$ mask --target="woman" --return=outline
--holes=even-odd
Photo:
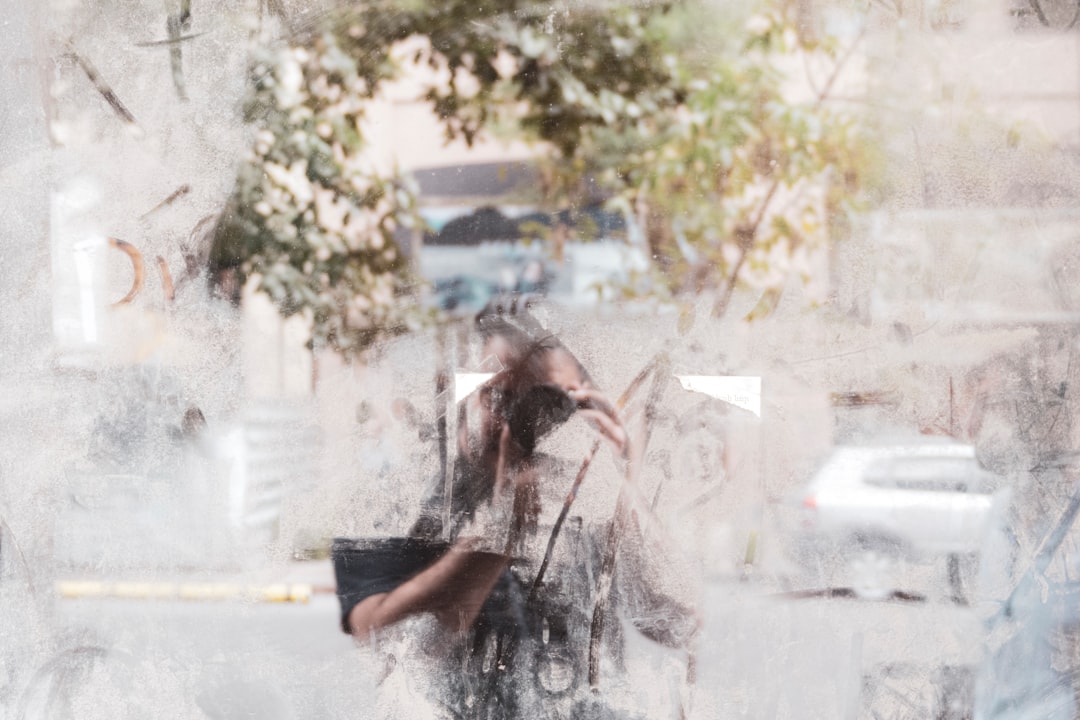
[[[579,361],[527,313],[506,314],[487,309],[476,321],[486,356],[495,357],[503,369],[461,403],[458,422],[458,450],[449,502],[440,486],[430,494],[404,548],[411,557],[412,572],[389,573],[355,593],[341,592],[345,626],[360,642],[368,642],[407,619],[425,616],[437,619],[431,642],[446,651],[441,661],[462,671],[443,675],[433,689],[445,711],[470,717],[615,717],[598,708],[593,699],[582,705],[586,674],[582,662],[590,645],[604,542],[580,523],[570,523],[558,541],[562,552],[540,584],[536,576],[539,565],[535,543],[543,484],[565,488],[567,480],[551,457],[535,451],[549,432],[575,415],[588,421],[622,461],[629,456],[628,434],[614,406],[595,387]],[[641,531],[648,512],[641,503],[620,504],[629,517],[621,525],[631,537],[620,545],[627,569],[638,575],[636,592],[622,592],[645,620],[639,627],[647,636],[673,646],[686,645],[697,623],[689,604],[654,589],[646,560],[667,562]],[[617,625],[606,638],[618,657]]]

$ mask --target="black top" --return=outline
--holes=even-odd
[[[579,521],[567,524],[562,540],[573,556],[571,566],[545,580],[540,592],[530,595],[529,584],[521,579],[529,576],[531,564],[520,559],[505,570],[485,602],[467,638],[447,662],[455,671],[438,677],[431,689],[452,716],[491,720],[506,720],[527,716],[547,719],[602,720],[623,716],[610,713],[588,690],[585,662],[590,630],[591,584],[600,564],[591,542],[586,542]],[[340,538],[333,540],[332,553],[341,610],[341,629],[348,634],[348,615],[365,597],[390,591],[443,557],[480,504],[491,497],[491,481],[459,460],[455,465],[453,491],[450,506],[450,532],[443,534],[444,494],[441,487],[432,488],[408,537],[361,540]],[[621,663],[619,626],[615,622],[606,634]]]
[[[444,493],[441,484],[435,482],[421,508],[420,516],[406,537],[369,539],[335,538],[332,544],[331,553],[337,584],[337,594],[341,607],[341,628],[346,633],[350,633],[348,617],[353,608],[363,600],[373,595],[389,592],[438,560],[448,551],[464,525],[474,517],[476,508],[491,497],[492,485],[478,469],[459,459],[454,466],[454,478],[450,511],[450,532],[443,534]],[[510,587],[522,585],[510,571],[505,571],[480,614],[489,620],[505,614],[505,609],[497,607],[499,598],[518,594]]]

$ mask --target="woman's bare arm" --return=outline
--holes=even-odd
[[[413,614],[433,613],[445,627],[458,631],[466,629],[474,622],[484,602],[509,562],[509,558],[502,554],[472,550],[469,545],[476,545],[471,538],[455,545],[447,554],[417,575],[391,591],[370,596],[355,606],[349,615],[349,625],[354,637],[360,640],[367,640],[373,632],[393,624]]]
[[[459,539],[446,555],[391,591],[370,596],[355,606],[349,615],[349,626],[355,639],[368,640],[374,632],[416,614],[433,613],[444,627],[457,631],[465,630],[472,625],[500,576],[509,564],[512,549],[517,541],[530,509],[524,500],[532,496],[536,477],[530,467],[515,467],[514,472],[508,474],[507,463],[514,458],[509,429],[503,426],[496,466],[492,505],[503,503],[503,514],[498,513],[476,534]]]

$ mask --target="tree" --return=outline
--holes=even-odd
[[[818,100],[801,106],[785,101],[773,56],[800,44],[781,10],[754,20],[744,45],[701,74],[672,47],[672,7],[668,2],[632,7],[595,4],[560,10],[537,0],[499,0],[484,4],[455,0],[415,4],[383,0],[329,12],[292,36],[286,45],[261,51],[253,68],[254,89],[247,107],[248,120],[260,127],[216,236],[215,263],[236,268],[242,278],[259,275],[259,288],[277,302],[284,314],[305,313],[311,317],[314,344],[354,355],[383,335],[416,326],[422,319],[417,303],[406,300],[413,283],[393,237],[397,227],[415,223],[413,193],[404,179],[382,173],[365,160],[361,125],[366,103],[409,62],[426,63],[438,72],[425,92],[448,137],[470,141],[487,128],[500,127],[550,145],[556,155],[548,173],[548,196],[555,205],[572,204],[586,174],[600,179],[625,209],[643,217],[657,271],[641,291],[668,296],[711,288],[720,292],[719,313],[736,282],[754,283],[759,276],[787,278],[779,260],[799,258],[823,233],[821,188],[850,172],[850,125],[835,121]],[[786,211],[772,211],[781,197]]]
[[[750,287],[762,297],[750,319],[769,313],[793,275],[805,282],[815,281],[814,255],[822,256],[845,213],[856,206],[862,177],[874,163],[859,118],[827,104],[828,97],[858,41],[843,48],[833,39],[800,34],[793,9],[776,5],[750,17],[731,34],[737,41],[696,57],[683,53],[673,73],[683,99],[673,111],[634,126],[631,133],[603,127],[589,128],[590,148],[578,150],[591,164],[587,172],[604,180],[627,215],[636,215],[653,261],[652,272],[623,289],[631,296],[646,294],[675,298],[712,293],[714,316],[724,315],[736,286]],[[789,88],[792,67],[811,64],[826,68],[818,84],[809,81],[800,100]],[[685,28],[716,28],[717,20],[704,16],[701,7],[680,21]],[[679,41],[693,48],[705,38],[681,37]]]

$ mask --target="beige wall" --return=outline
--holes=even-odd
[[[496,138],[489,134],[482,136],[470,147],[462,140],[446,142],[443,128],[431,110],[430,104],[421,98],[431,82],[445,82],[449,76],[448,71],[431,69],[425,62],[417,63],[409,62],[404,77],[386,87],[369,111],[367,127],[373,153],[384,163],[394,164],[406,171],[422,168],[441,167],[464,164],[528,159],[543,151],[542,147],[531,146],[525,142]],[[400,44],[396,54],[402,62],[426,46],[423,42],[408,40]]]

